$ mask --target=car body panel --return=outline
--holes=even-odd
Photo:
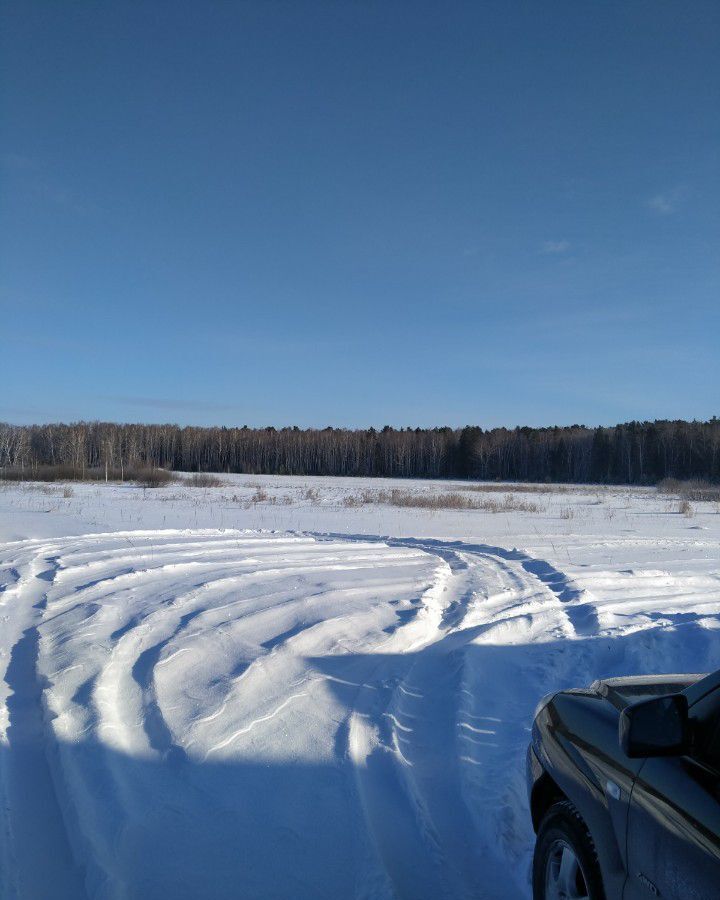
[[[617,737],[620,712],[630,704],[665,694],[683,692],[692,699],[697,733],[701,735],[703,721],[717,715],[720,698],[720,680],[716,676],[680,675],[610,679],[593,683],[588,689],[564,691],[544,699],[536,713],[528,755],[527,774],[534,825],[537,831],[544,810],[555,799],[568,798],[580,813],[594,841],[608,900],[636,900],[658,896],[681,900],[720,900],[720,783],[715,769],[699,759],[688,757],[631,759],[624,754]],[[682,875],[690,866],[691,876]]]
[[[718,772],[689,757],[649,758],[642,767],[632,793],[628,822],[628,880],[624,897],[628,900],[642,900],[649,896],[648,880],[656,888],[657,895],[668,900],[712,900],[720,897],[720,781]]]
[[[614,896],[621,896],[626,874],[625,860],[627,808],[634,779],[643,761],[626,759],[617,740],[619,711],[600,695],[588,693],[559,693],[540,712],[535,721],[533,747],[537,758],[564,796],[571,800],[584,820],[593,838],[609,893],[614,890]]]
[[[677,757],[648,759],[641,768],[633,790],[629,812],[628,867],[629,875],[624,896],[625,900],[641,900],[648,897],[648,879],[659,896],[671,900],[717,900],[720,896],[720,756],[717,739],[720,720],[720,680],[714,675],[697,682],[684,692],[692,702],[689,712],[695,738],[692,754]]]

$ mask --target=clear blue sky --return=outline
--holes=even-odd
[[[436,2],[380,0],[259,0],[255,2],[14,2],[4,2],[0,55],[1,173],[0,218],[0,419],[17,422],[87,419],[265,425],[591,424],[660,417],[708,417],[720,411],[720,5],[717,1]]]

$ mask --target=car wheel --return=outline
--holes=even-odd
[[[571,803],[564,801],[553,805],[546,814],[538,831],[533,862],[533,900],[605,900],[599,864],[593,841],[582,819]]]

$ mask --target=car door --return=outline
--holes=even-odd
[[[701,726],[703,738],[692,755],[686,756],[647,759],[641,768],[632,791],[628,816],[627,847],[628,877],[623,895],[624,900],[646,900],[654,895],[670,900],[720,900],[720,715],[715,711]]]

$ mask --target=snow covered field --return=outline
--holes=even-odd
[[[535,702],[549,691],[606,676],[641,672],[704,671],[720,667],[720,516],[717,504],[696,503],[691,517],[679,513],[678,500],[641,489],[579,489],[533,493],[464,493],[474,500],[497,500],[499,510],[400,508],[372,501],[394,489],[427,497],[467,488],[443,483],[223,476],[224,486],[206,489],[174,484],[156,491],[120,485],[0,485],[0,684],[1,897],[34,898],[400,898],[404,900],[530,897],[528,874],[533,839],[525,798],[524,759]]]

